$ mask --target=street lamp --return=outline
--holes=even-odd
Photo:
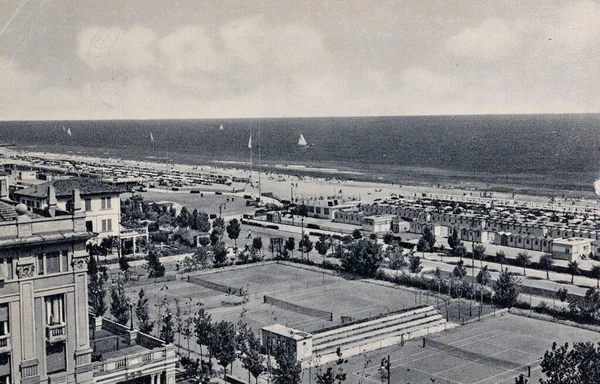
[[[134,328],[133,323],[133,303],[130,301],[129,305],[130,309],[130,329],[132,332]]]

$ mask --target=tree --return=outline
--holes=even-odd
[[[552,254],[545,254],[540,257],[539,263],[541,267],[545,270],[546,270],[547,275],[547,279],[549,279],[549,271],[554,263],[554,260]]]
[[[574,275],[579,273],[580,271],[579,265],[577,261],[575,260],[568,262],[568,270],[571,275],[571,282],[573,285],[574,281]]]
[[[487,264],[486,266],[482,267],[476,277],[477,284],[478,283],[482,285],[487,285],[490,283],[491,279],[491,274],[488,269],[488,268]]]
[[[540,383],[545,384],[593,384],[600,383],[600,344],[595,344],[586,340],[586,342],[575,342],[570,349],[568,343],[558,347],[555,341],[550,350],[546,351],[541,363],[542,371],[546,377],[545,379],[540,379]]]
[[[387,247],[386,254],[389,260],[388,268],[395,270],[399,270],[405,267],[407,263],[405,259],[404,250],[403,248],[397,245]]]
[[[158,251],[151,249],[147,256],[148,266],[148,273],[149,271],[148,277],[150,278],[161,277],[165,275],[165,268],[160,261],[160,255]]]
[[[452,272],[453,276],[457,278],[462,280],[467,274],[467,270],[465,266],[464,265],[464,261],[460,260],[455,267]]]
[[[241,226],[238,220],[234,218],[234,219],[230,220],[226,228],[226,229],[229,239],[233,239],[235,248],[237,248],[237,239],[239,236],[241,232]]]
[[[110,311],[113,316],[119,324],[123,325],[127,325],[130,318],[130,312],[129,301],[125,293],[123,285],[122,278],[118,277],[111,286],[111,307]]]
[[[180,210],[179,216],[178,214],[175,221],[175,222],[178,227],[183,228],[190,226],[190,220],[193,216],[184,205]]]
[[[392,244],[393,240],[394,240],[392,232],[386,232],[383,236],[383,242],[388,245]]]
[[[313,244],[308,235],[306,234],[305,234],[299,243],[299,247],[306,256],[308,260],[308,255],[313,248]]]
[[[275,353],[275,358],[278,366],[273,371],[273,384],[300,384],[302,381],[301,377],[302,369],[301,364],[296,359],[295,353],[288,347],[284,345],[277,346]]]
[[[316,384],[341,384],[346,381],[347,374],[343,372],[342,364],[347,363],[347,359],[342,358],[342,353],[340,347],[336,348],[336,353],[338,357],[336,361],[337,371],[332,367],[328,367],[324,373],[322,369],[321,365],[316,375]]]
[[[531,265],[531,257],[526,250],[521,252],[519,252],[516,258],[516,262],[521,265],[523,266],[523,274],[526,275],[526,268],[530,263]]]
[[[498,279],[494,284],[494,299],[496,303],[504,307],[510,308],[514,306],[518,299],[520,292],[520,279],[513,275],[508,270],[504,270],[500,272]]]
[[[285,245],[285,249],[291,252],[293,258],[293,252],[295,248],[295,239],[292,237],[290,237],[286,240]]]
[[[426,226],[423,230],[422,237],[421,237],[425,242],[426,248],[423,252],[433,252],[434,250],[434,246],[436,241],[436,237],[435,236],[430,228]]]
[[[506,257],[504,251],[497,251],[496,254],[495,259],[496,263],[502,264],[501,265],[501,270],[505,269],[503,267],[506,262]]]
[[[174,343],[175,328],[174,324],[173,317],[170,311],[167,311],[167,313],[163,315],[162,322],[162,327],[160,331],[159,338],[166,343]]]
[[[136,306],[135,313],[137,320],[137,325],[140,332],[147,334],[151,334],[155,323],[154,321],[150,321],[148,299],[145,295],[143,288],[141,288],[138,294],[138,300]]]
[[[242,363],[243,367],[249,371],[251,375],[255,378],[256,383],[258,384],[258,377],[265,369],[264,365],[265,359],[264,355],[260,354],[261,345],[260,340],[251,329],[246,334],[244,352],[241,358]]]
[[[103,272],[98,269],[96,258],[91,255],[88,264],[88,302],[91,312],[96,316],[103,316],[107,309],[107,305],[105,300],[106,290],[106,283],[107,279],[106,270]]]
[[[463,258],[467,255],[467,250],[465,246],[461,243],[456,246],[453,250],[453,252],[454,256],[458,256],[462,262]]]
[[[411,252],[408,257],[409,261],[409,271],[412,273],[418,273],[422,270],[421,261],[420,257],[416,256],[415,254]]]
[[[456,228],[453,228],[452,234],[448,237],[447,242],[448,240],[448,244],[454,251],[456,247],[462,243],[458,236],[458,233]]]
[[[515,384],[528,384],[528,381],[523,374],[521,374],[516,378],[515,379]]]
[[[129,271],[130,266],[125,256],[123,255],[121,256],[120,256],[118,261],[119,263],[120,270],[124,273],[127,274],[128,269]]]
[[[598,265],[593,265],[591,269],[591,276],[597,280],[597,288],[600,287],[600,266]]]
[[[483,268],[482,262],[485,257],[485,253],[486,249],[484,245],[479,243],[479,244],[474,245],[472,250],[473,258],[474,259],[476,259],[480,261],[480,267]]]
[[[252,246],[256,251],[257,252],[261,253],[263,246],[262,238],[258,236],[256,237],[254,237],[252,241]]]
[[[383,260],[383,258],[380,246],[376,243],[368,239],[363,238],[349,245],[348,250],[342,257],[341,266],[346,272],[365,277],[374,277],[376,274]]]
[[[556,296],[560,301],[564,303],[567,300],[568,296],[568,290],[565,288],[559,288],[556,292]]]
[[[328,241],[327,243],[327,238],[323,235],[321,235],[319,239],[315,244],[315,248],[320,255],[324,257],[326,254],[329,248]]]
[[[578,296],[573,296],[569,298],[569,310],[573,316],[581,318],[587,322],[596,322],[598,318],[598,314],[600,310],[600,293],[597,289],[592,287],[587,290],[585,295],[583,298]]]
[[[210,348],[213,355],[224,369],[224,378],[226,374],[227,366],[236,360],[236,344],[235,339],[236,333],[234,324],[230,322],[222,320],[214,326],[212,341],[210,344]]]
[[[213,328],[212,319],[211,315],[206,312],[202,307],[197,313],[194,319],[194,330],[197,344],[199,345],[200,349],[201,361],[203,357],[202,352],[202,345],[207,345]]]
[[[357,240],[363,238],[361,230],[357,228],[352,233],[352,235],[353,239]]]
[[[217,242],[219,243],[215,244],[211,247],[212,249],[214,264],[218,266],[224,265],[227,261],[227,250],[223,242]]]

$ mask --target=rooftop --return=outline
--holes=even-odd
[[[309,333],[290,328],[280,324],[274,324],[274,325],[263,327],[262,330],[266,331],[293,339],[299,341],[313,336]]]
[[[14,221],[19,216],[15,209],[15,205],[6,202],[0,201],[0,222]],[[35,214],[31,212],[26,212],[26,215],[32,218],[39,217],[41,216]]]
[[[553,244],[566,245],[576,245],[589,243],[593,240],[590,239],[578,237],[573,237],[571,238],[563,238],[555,239],[553,240]]]
[[[69,178],[50,181],[39,185],[30,187],[19,191],[15,191],[15,195],[42,198],[47,198],[47,188],[52,185],[55,189],[57,198],[66,197],[71,197],[73,189],[78,189],[82,197],[89,195],[110,194],[118,194],[122,192],[122,189],[112,185],[103,182],[97,179],[89,178]]]

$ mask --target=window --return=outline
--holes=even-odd
[[[107,219],[107,231],[110,231],[108,232],[112,231],[112,219]]]
[[[9,321],[9,312],[8,305],[3,305],[1,306],[0,307],[0,336],[5,336],[9,334],[10,333],[9,324],[8,319]]]
[[[44,259],[43,254],[38,254],[37,257],[37,267],[38,275],[44,275]]]
[[[101,224],[102,232],[106,232],[107,230],[107,220],[103,219],[101,222]]]
[[[13,278],[13,259],[11,258],[7,258],[5,259],[0,259],[0,278],[4,278],[6,280],[12,280]]]
[[[46,297],[45,301],[46,305],[46,325],[63,324],[64,322],[64,295],[60,294]]]
[[[86,221],[86,230],[90,232],[93,232],[93,222],[91,221]]]
[[[107,209],[111,209],[112,208],[111,204],[112,206],[111,202],[112,204],[112,200],[109,196],[109,198],[106,198],[106,203]]]
[[[101,198],[101,209],[106,209],[106,198]]]
[[[62,271],[67,273],[69,264],[68,263],[68,250],[63,250],[61,254],[61,261]]]
[[[111,198],[101,198],[101,209],[111,209]]]
[[[50,374],[65,371],[66,369],[66,350],[64,341],[59,343],[48,344],[46,347],[46,353],[48,372]]]
[[[91,211],[91,199],[86,199],[84,200],[85,206],[85,211]]]
[[[46,266],[46,273],[59,273],[60,271],[60,254],[57,250],[56,252],[50,252],[46,254],[46,258],[45,262]]]

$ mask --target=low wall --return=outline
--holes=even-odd
[[[243,288],[236,288],[225,285],[212,282],[202,279],[196,276],[188,276],[188,281],[197,284],[206,288],[212,289],[226,293],[232,295],[240,296],[244,296],[245,293]]]
[[[264,303],[270,304],[284,309],[316,318],[329,321],[333,321],[333,313],[325,311],[307,307],[295,304],[268,296],[264,295]]]

